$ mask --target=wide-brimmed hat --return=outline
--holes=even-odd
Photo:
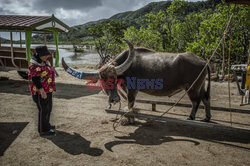
[[[37,46],[35,49],[37,54],[39,57],[44,56],[51,55],[51,52],[49,52],[47,46]]]

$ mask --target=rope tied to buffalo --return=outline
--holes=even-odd
[[[214,56],[222,42],[223,42],[229,30],[230,24],[234,14],[234,12],[233,12],[230,17],[225,30],[222,37],[221,38],[216,48],[213,52],[209,59],[208,60],[206,64],[196,79],[191,85],[188,89],[175,104],[171,106],[168,110],[161,114],[160,117],[164,116],[167,113],[179,103],[186,95],[192,88],[197,81],[203,73],[208,66],[210,62]]]
[[[126,115],[130,113],[129,110],[127,113],[126,111],[123,115],[122,114],[118,120],[118,114],[116,114],[116,117],[113,123],[113,130],[120,133],[127,134],[129,134],[121,131],[119,131],[115,128],[117,128],[120,123],[121,125],[122,120]],[[121,109],[121,101],[119,101],[119,112]]]
[[[225,39],[229,31],[231,22],[234,14],[235,13],[233,12],[230,17],[226,27],[223,34],[222,35],[221,39],[220,39],[218,44],[216,48],[212,53],[212,54],[207,61],[206,65],[203,68],[200,73],[191,85],[180,98],[179,100],[164,112],[159,116],[162,117],[166,114],[178,104],[186,95],[193,87],[198,80],[201,76],[203,73],[207,68],[210,62],[214,56],[220,46]],[[129,112],[130,111],[126,112],[122,115],[121,116],[117,122],[118,113],[116,116],[116,120],[113,124],[113,129],[118,132],[122,132],[116,130],[117,126],[121,123],[121,121]],[[230,94],[229,95],[229,105],[231,109],[231,102]],[[230,112],[230,117],[231,123],[232,125],[232,115]],[[121,110],[121,101],[120,103],[119,110]],[[230,87],[228,84],[229,92],[230,93]],[[234,11],[235,11],[235,5],[233,10]],[[230,43],[230,48],[231,46],[231,41]],[[230,49],[229,51],[229,56],[230,54]],[[230,62],[227,64],[230,65]]]

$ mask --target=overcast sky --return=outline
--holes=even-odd
[[[140,8],[151,2],[162,1],[160,0],[0,0],[0,14],[3,15],[11,14],[26,15],[48,15],[55,14],[55,16],[70,26],[76,25],[83,24],[90,21],[94,21],[105,18],[108,18],[115,14],[122,12],[128,11],[132,11]],[[199,1],[197,0],[187,0],[190,1]]]

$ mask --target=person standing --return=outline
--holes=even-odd
[[[51,54],[46,46],[39,46],[35,48],[36,53],[33,55],[31,60],[30,61],[28,77],[29,82],[29,86],[32,96],[33,100],[36,104],[38,109],[38,131],[40,135],[40,136],[45,135],[51,135],[55,134],[55,126],[51,125],[49,121],[50,121],[50,116],[52,109],[52,100],[53,94],[52,96],[53,91],[56,91],[55,80],[55,71],[48,60],[48,59],[51,55]]]

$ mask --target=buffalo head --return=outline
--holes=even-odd
[[[116,82],[117,76],[123,75],[122,74],[131,66],[132,62],[132,61],[135,55],[133,46],[129,41],[125,40],[129,47],[129,54],[127,58],[123,63],[118,66],[116,66],[112,63],[109,63],[100,68],[98,72],[91,72],[93,73],[88,72],[84,72],[78,71],[68,66],[65,62],[63,58],[62,59],[62,65],[67,72],[73,76],[80,79],[86,79],[95,77],[96,78],[100,78],[102,81],[102,86],[104,90],[109,97],[109,104],[111,103],[115,103],[120,101],[120,98],[117,92],[117,80]],[[113,86],[109,86],[108,83],[111,83],[112,85]]]

